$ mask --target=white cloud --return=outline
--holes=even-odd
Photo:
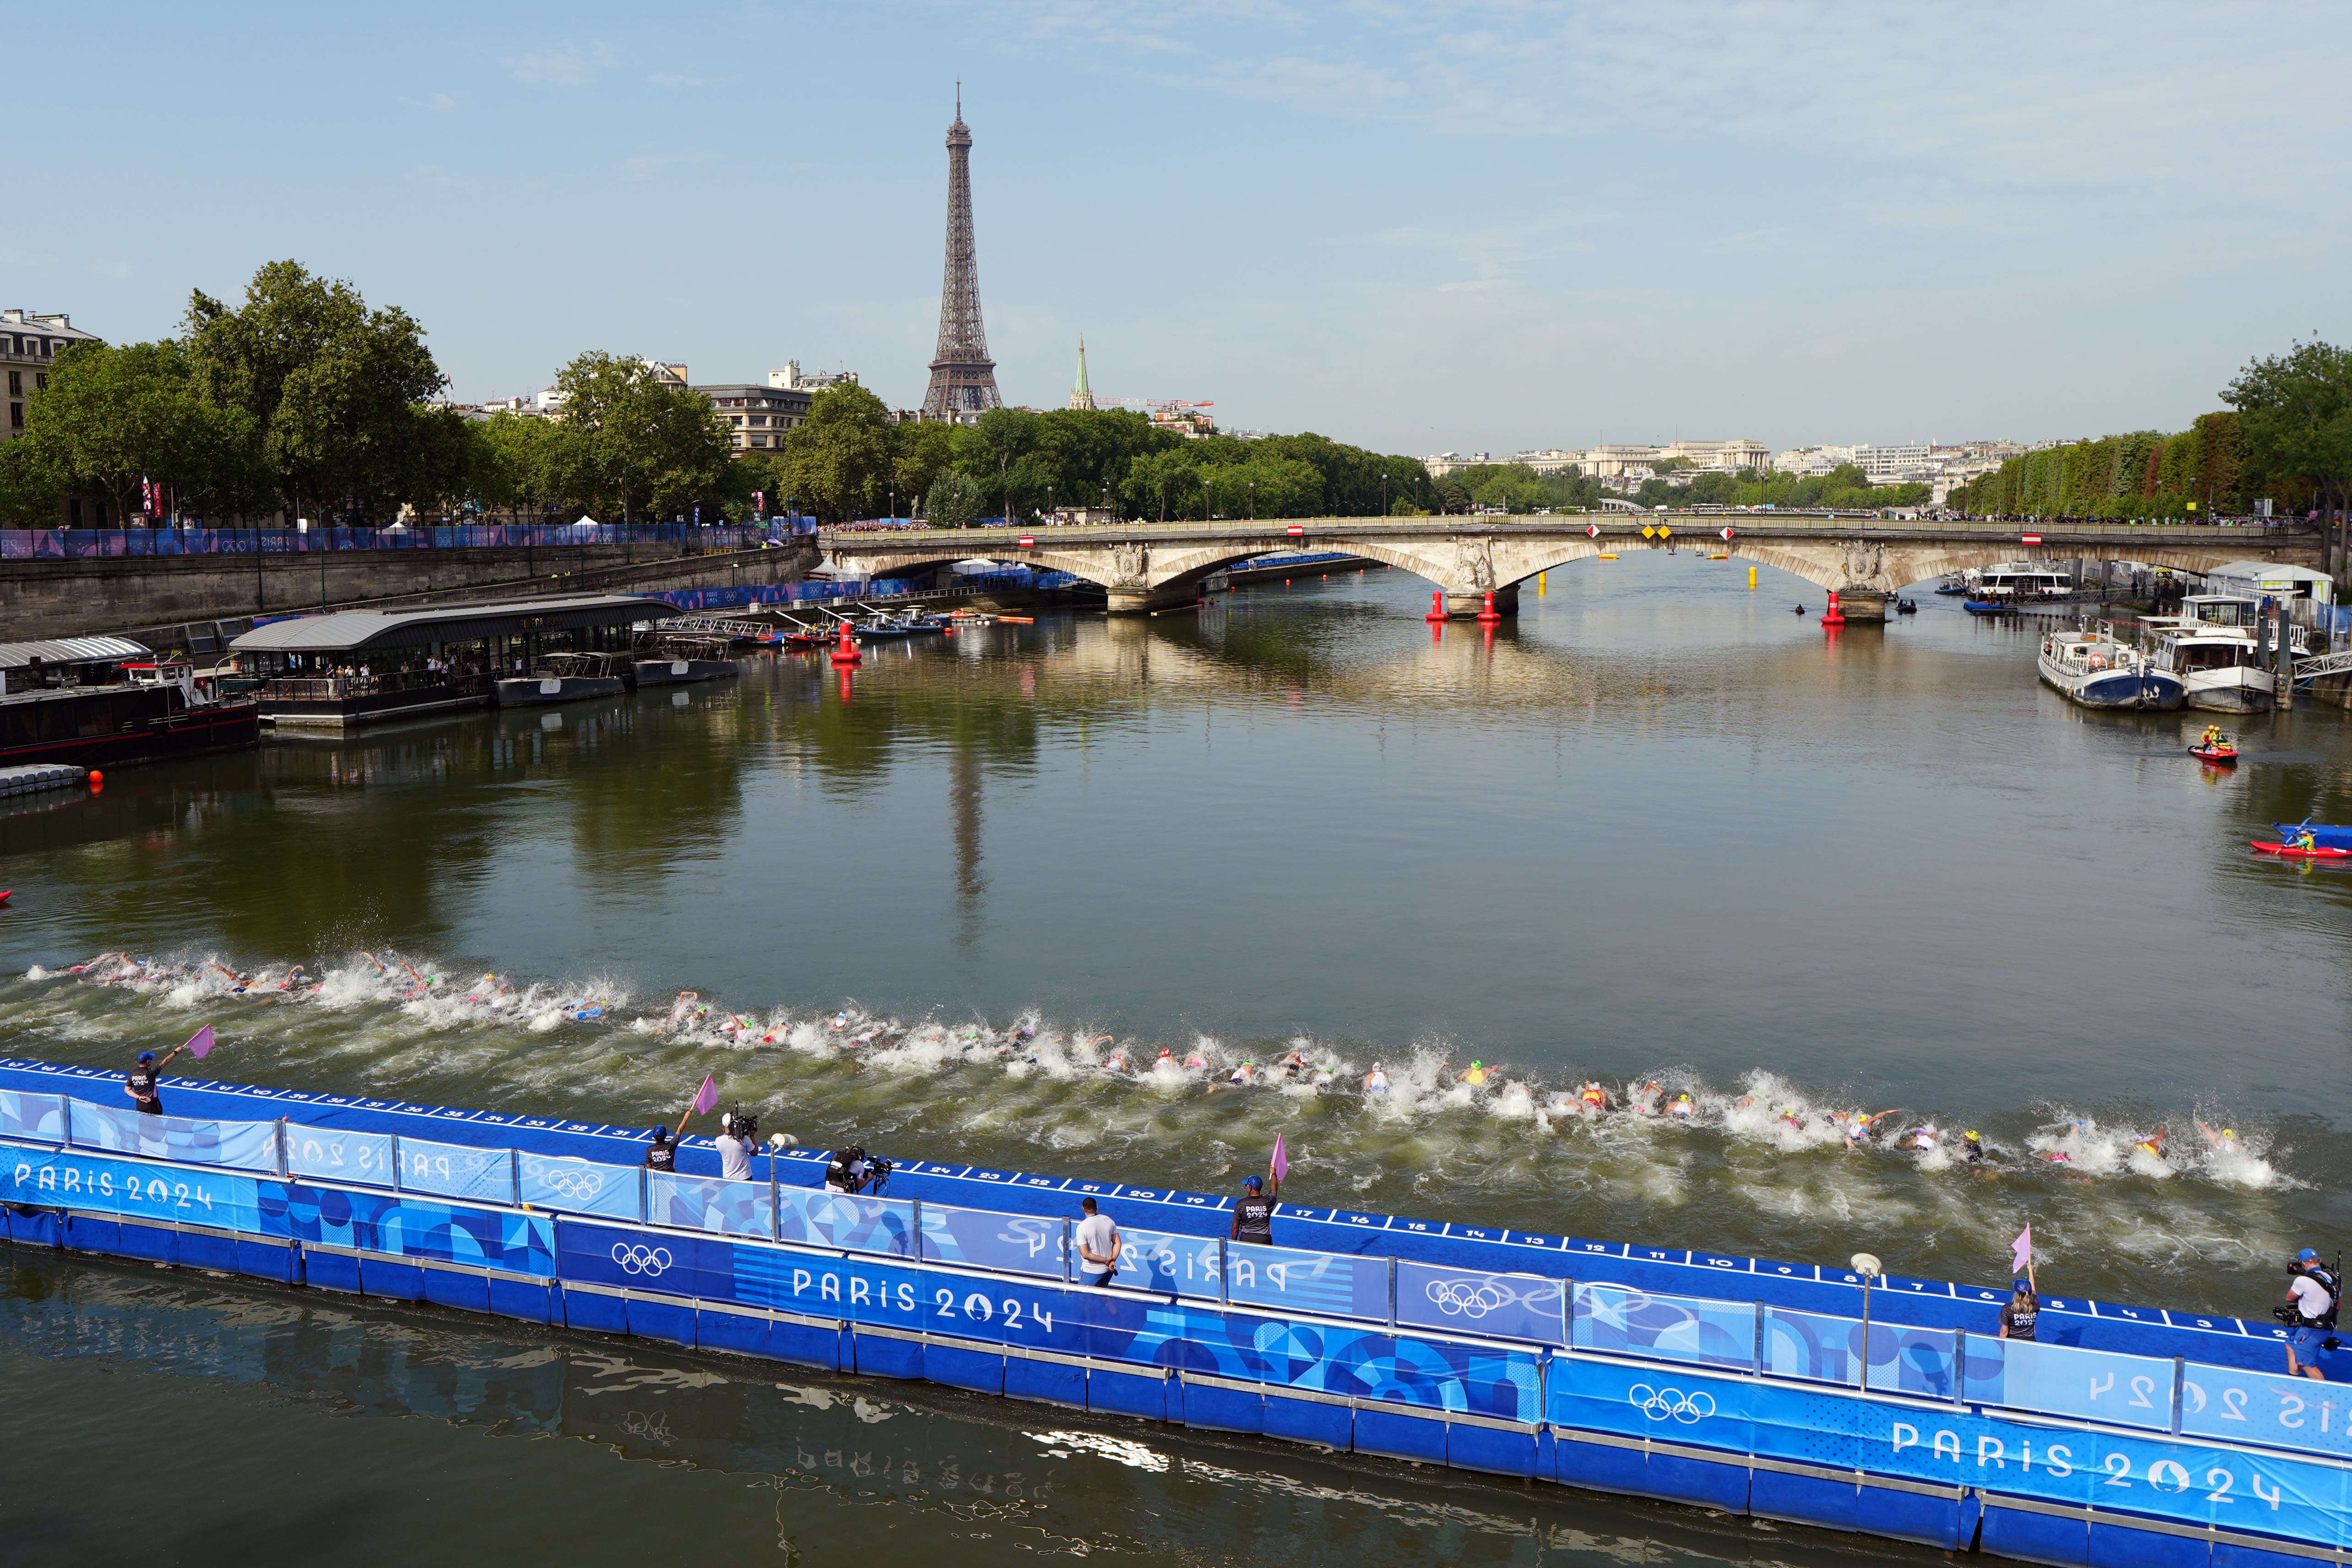
[[[621,63],[621,56],[610,44],[602,42],[587,44],[567,41],[503,61],[520,80],[531,85],[572,88],[588,86]]]

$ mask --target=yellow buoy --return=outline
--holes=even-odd
[[[1757,586],[1757,568],[1751,565],[1748,572],[1748,587],[1752,590]]]
[[[1604,552],[1600,554],[1596,558],[1602,561],[1612,561],[1620,558],[1616,552]]]
[[[1546,596],[1548,590],[1548,572],[1538,572],[1538,597]]]

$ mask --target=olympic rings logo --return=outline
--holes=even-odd
[[[572,1200],[583,1202],[593,1198],[601,1190],[604,1184],[601,1173],[592,1168],[583,1167],[546,1166],[539,1172],[540,1180],[556,1194]]]
[[[1649,1385],[1637,1384],[1629,1390],[1628,1400],[1651,1421],[1673,1420],[1691,1426],[1716,1413],[1716,1403],[1711,1394],[1703,1390],[1687,1394],[1673,1388],[1653,1389]]]
[[[1515,1293],[1491,1281],[1476,1281],[1458,1279],[1433,1279],[1426,1285],[1426,1294],[1442,1312],[1477,1320],[1512,1304],[1517,1298]]]
[[[611,1257],[625,1271],[632,1275],[658,1276],[673,1265],[674,1259],[667,1248],[656,1247],[650,1248],[641,1244],[615,1243],[612,1249]]]

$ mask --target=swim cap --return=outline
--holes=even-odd
[[[1246,1178],[1244,1184],[1245,1188],[1254,1191],[1260,1190],[1263,1184],[1261,1178],[1254,1174]]]
[[[2319,1256],[2314,1248],[2305,1247],[2297,1254],[2297,1261],[2307,1263],[2316,1261]]]
[[[1979,1141],[1980,1137],[1979,1132],[1974,1130],[1969,1130],[1964,1133],[1964,1138],[1968,1141],[1973,1142]]]
[[[2224,1128],[2222,1135],[2225,1140],[2233,1140],[2237,1137],[2233,1129]]]
[[[156,1059],[154,1054],[151,1051],[143,1051],[139,1054],[137,1060],[142,1064],[151,1064]]]

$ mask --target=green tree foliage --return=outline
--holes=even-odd
[[[2249,471],[2248,439],[2236,412],[2201,416],[2189,430],[2171,436],[2145,430],[2047,447],[2008,459],[2000,468],[1951,492],[1947,504],[1979,515],[2122,519],[2172,519],[2234,513],[2244,509]]]
[[[176,342],[117,346],[75,343],[58,355],[47,386],[30,401],[25,433],[10,445],[20,496],[13,510],[23,521],[48,521],[63,497],[76,492],[105,496],[116,520],[132,515],[142,479],[164,483],[184,510],[199,515],[266,504],[271,480],[261,466],[254,423],[242,410],[214,405],[198,395],[187,355]]]
[[[539,521],[561,509],[572,497],[572,454],[562,422],[503,410],[475,428],[478,447],[474,472],[474,497],[487,508],[511,513],[526,521]]]
[[[2252,360],[2221,395],[2234,408],[2250,479],[2298,510],[2315,508],[2340,513],[2352,505],[2352,351],[2315,341],[2295,343],[2286,355]]]
[[[1921,483],[1874,487],[1862,468],[1845,463],[1821,476],[1799,476],[1779,471],[1744,469],[1733,474],[1717,470],[1700,473],[1680,487],[1656,477],[1643,481],[1630,497],[1643,506],[1687,507],[1696,505],[1858,510],[1925,505],[1932,489]]]
[[[829,525],[880,515],[893,480],[899,427],[891,425],[888,409],[875,394],[854,383],[838,383],[817,393],[806,422],[786,435],[780,478],[794,505]]]
[[[635,521],[667,520],[688,515],[699,504],[706,521],[717,521],[729,503],[739,501],[741,477],[732,460],[731,435],[704,395],[669,381],[638,358],[590,351],[576,357],[557,376],[563,406],[558,447],[564,454],[569,494],[603,521],[617,521],[626,514]]]
[[[410,490],[437,491],[447,481],[450,455],[460,448],[454,412],[424,405],[445,384],[415,321],[397,307],[371,310],[351,284],[314,277],[295,261],[268,263],[257,272],[236,309],[194,290],[185,320],[185,345],[196,388],[206,403],[244,414],[258,434],[261,453],[280,494],[296,510],[320,517],[382,516]]]
[[[935,479],[925,495],[924,515],[930,527],[959,529],[971,527],[983,514],[987,500],[976,481],[961,471],[950,469]]]

